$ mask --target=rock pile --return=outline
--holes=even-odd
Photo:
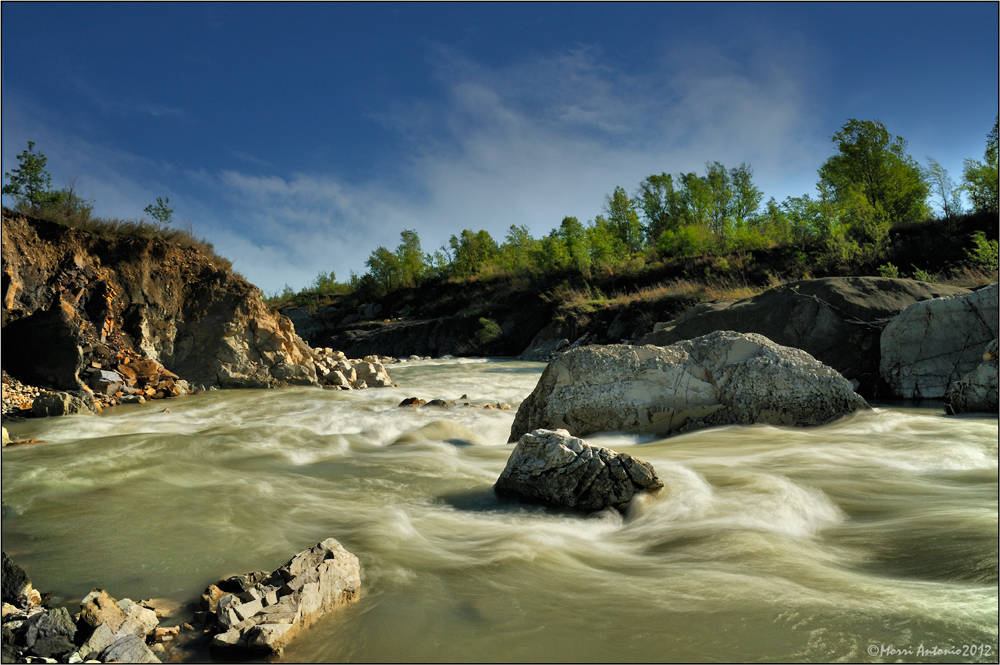
[[[42,604],[42,599],[22,569],[11,561],[3,552],[3,662],[33,662],[28,658],[47,659],[43,662],[112,662],[161,663],[155,652],[166,653],[162,643],[171,641],[180,632],[178,627],[160,628],[158,614],[149,602],[137,603],[129,599],[116,600],[101,589],[95,589],[82,600],[80,613],[71,617],[67,608],[46,609]]]
[[[376,356],[367,356],[363,359],[349,359],[341,352],[327,347],[314,349],[315,366],[317,378],[325,387],[344,390],[361,389],[371,387],[392,387],[393,384],[384,366],[396,360],[391,358],[380,358]]]
[[[359,560],[336,540],[329,538],[298,554],[272,573],[260,572],[229,578],[207,588],[202,598],[202,609],[196,619],[208,623],[215,622],[218,631],[211,640],[213,648],[225,650],[244,650],[260,652],[264,655],[278,655],[292,638],[335,607],[357,601],[361,585]]]
[[[2,374],[2,389],[2,415],[3,419],[24,417],[29,414],[34,400],[40,393],[39,388],[24,384],[11,376],[4,370]]]
[[[599,511],[609,507],[623,511],[634,496],[640,492],[659,489],[663,487],[652,466],[629,455],[593,445],[572,436],[565,429],[553,430],[539,429],[522,435],[494,487],[498,495],[515,497],[585,511]]]
[[[721,331],[666,347],[617,345],[582,347],[561,354],[547,366],[533,392],[520,406],[511,430],[510,442],[535,429],[563,428],[578,436],[605,431],[666,434],[717,425],[761,423],[796,426],[819,425],[868,406],[840,374],[798,349],[780,346],[760,335]]]

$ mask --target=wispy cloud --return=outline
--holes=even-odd
[[[463,228],[486,229],[500,241],[511,224],[527,224],[537,236],[549,232],[566,214],[589,220],[599,213],[605,196],[618,184],[632,191],[645,176],[658,172],[701,171],[706,160],[753,164],[763,190],[780,198],[810,190],[828,136],[814,126],[804,89],[812,83],[803,65],[809,53],[775,54],[762,47],[739,62],[715,51],[682,45],[669,53],[653,54],[641,72],[627,70],[596,48],[586,46],[493,69],[442,47],[429,54],[438,91],[419,100],[400,100],[379,115],[379,121],[399,137],[398,171],[359,185],[333,173],[277,173],[265,160],[233,150],[232,155],[255,168],[254,174],[231,168],[212,173],[190,165],[169,165],[51,134],[60,158],[87,177],[86,185],[95,197],[142,208],[151,196],[167,194],[195,223],[196,231],[207,236],[249,279],[270,293],[287,284],[296,289],[332,268],[342,280],[352,270],[362,272],[369,253],[378,245],[395,247],[402,229],[418,229],[425,251],[434,249]],[[8,101],[4,100],[4,164],[8,163]],[[31,124],[25,117],[9,124]]]

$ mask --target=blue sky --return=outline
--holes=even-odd
[[[55,187],[75,179],[77,191],[94,199],[98,213],[135,218],[158,196],[168,196],[178,223],[187,222],[266,293],[305,286],[323,269],[345,280],[379,244],[394,248],[403,229],[418,229],[425,251],[432,251],[463,228],[488,229],[500,242],[511,224],[527,224],[538,237],[571,214],[585,221],[600,213],[604,197],[619,185],[631,192],[650,173],[703,171],[706,161],[752,165],[757,185],[776,199],[813,192],[818,167],[833,153],[829,137],[850,118],[879,120],[905,139],[918,162],[934,157],[959,181],[964,157],[981,158],[998,106],[998,3],[768,4],[697,3],[401,4],[2,3],[2,169],[9,172],[29,139],[46,155]]]

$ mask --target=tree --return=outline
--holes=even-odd
[[[993,128],[987,137],[987,145],[985,155],[985,164],[971,158],[964,161],[963,188],[969,194],[973,209],[977,212],[987,212],[998,213],[998,123],[1000,116],[998,116]]]
[[[663,232],[676,229],[682,221],[683,205],[679,191],[675,190],[672,175],[665,173],[658,175],[650,175],[640,184],[638,193],[636,198],[646,220],[643,230],[647,246],[655,246]]]
[[[386,293],[390,292],[400,285],[401,272],[397,255],[380,245],[374,250],[366,261],[366,264],[369,268],[369,274],[376,284]]]
[[[640,223],[632,201],[622,187],[616,187],[612,195],[606,197],[604,210],[615,233],[630,253],[642,250],[642,227]]]
[[[828,186],[838,201],[859,203],[861,196],[867,204],[855,210],[859,218],[888,231],[890,224],[923,221],[930,211],[926,203],[928,189],[919,166],[906,152],[906,141],[898,136],[892,137],[881,122],[850,119],[830,140],[837,145],[838,153],[827,160],[819,170],[820,182]]]
[[[583,226],[576,217],[568,216],[562,220],[559,230],[555,233],[564,241],[569,260],[569,265],[588,277],[590,276],[591,256],[587,246],[585,230]]]
[[[927,158],[928,166],[923,169],[924,177],[930,187],[931,191],[938,199],[944,218],[949,219],[961,213],[962,209],[960,196],[962,188],[956,185],[949,175],[946,169],[933,159],[929,157]]]
[[[416,286],[425,273],[427,266],[425,256],[422,251],[418,233],[414,230],[403,230],[400,235],[402,241],[396,250],[396,256],[399,267],[401,282],[409,286]]]
[[[20,203],[27,203],[34,213],[52,200],[51,183],[51,177],[45,168],[48,159],[41,153],[34,151],[34,142],[28,140],[28,149],[17,156],[19,166],[12,171],[4,173],[4,177],[11,182],[2,187],[2,194],[12,196]]]
[[[143,211],[159,223],[165,225],[170,223],[174,210],[168,207],[169,198],[157,197],[155,205],[151,204],[146,207]]]

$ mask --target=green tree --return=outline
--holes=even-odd
[[[740,231],[745,225],[755,222],[764,194],[753,182],[753,169],[748,165],[742,162],[739,167],[732,169],[729,174],[729,178],[733,191],[730,207],[730,211],[735,227]]]
[[[52,201],[53,195],[50,190],[51,184],[51,177],[45,168],[48,159],[41,153],[34,151],[34,142],[28,140],[28,148],[16,157],[20,165],[13,170],[5,173],[4,178],[10,181],[2,187],[2,194],[11,196],[20,204],[27,204],[35,214],[44,206]]]
[[[621,186],[615,188],[613,194],[606,197],[604,211],[616,235],[629,252],[636,252],[642,250],[642,227],[632,201]]]
[[[591,257],[587,243],[585,229],[576,217],[566,216],[562,221],[557,234],[563,240],[568,254],[569,266],[580,272],[585,276],[590,277]]]
[[[961,198],[962,186],[957,186],[949,175],[946,169],[935,160],[928,156],[927,161],[928,165],[923,169],[924,177],[930,188],[931,192],[938,200],[944,218],[949,219],[962,213]]]
[[[672,175],[665,173],[658,175],[650,175],[640,184],[637,199],[646,221],[643,230],[647,246],[655,246],[663,232],[676,229],[681,223],[684,206],[679,192],[675,189]]]
[[[838,153],[827,160],[819,170],[820,182],[827,185],[838,201],[855,204],[853,209],[859,220],[859,226],[879,227],[878,236],[892,224],[923,221],[930,211],[926,203],[928,188],[918,164],[906,152],[906,141],[898,136],[891,136],[884,125],[877,121],[862,121],[851,119],[830,139],[837,145]],[[862,198],[867,205],[858,206]]]
[[[484,230],[474,232],[469,229],[464,229],[458,237],[453,235],[449,240],[449,244],[454,254],[453,264],[456,276],[469,277],[477,273],[484,264],[495,262],[499,256],[499,247],[488,232]]]
[[[425,256],[422,250],[418,233],[414,230],[403,230],[400,235],[402,241],[395,251],[400,273],[400,278],[402,285],[411,286],[416,286],[422,278],[427,268]]]
[[[998,123],[1000,116],[998,116],[993,128],[987,137],[987,145],[985,155],[985,163],[969,158],[964,161],[963,188],[969,194],[973,209],[977,212],[987,212],[998,213]]]
[[[401,280],[401,271],[397,255],[384,247],[380,246],[375,249],[366,261],[370,276],[381,289],[383,293],[388,293],[399,287]]]
[[[170,224],[174,210],[168,207],[169,202],[169,198],[157,197],[155,205],[150,203],[143,211],[159,223],[163,225]]]
[[[530,231],[527,226],[510,225],[504,243],[500,246],[499,251],[501,265],[504,269],[513,274],[525,274],[531,272],[537,268],[537,258],[539,241],[532,237]]]

